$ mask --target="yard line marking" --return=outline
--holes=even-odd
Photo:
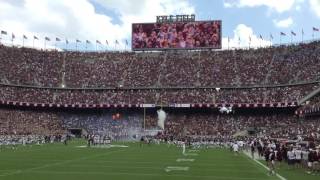
[[[90,146],[90,148],[128,148],[130,146],[122,145],[99,145],[95,146]],[[82,145],[80,146],[74,146],[77,148],[89,148],[87,145]]]
[[[166,173],[167,172],[176,171],[188,171],[189,169],[189,167],[185,167],[175,166],[169,166],[165,168]]]
[[[175,161],[177,162],[193,162],[196,160],[194,159],[188,159],[180,158]]]
[[[190,150],[187,152],[199,152],[199,150]]]
[[[198,156],[198,154],[196,153],[186,153],[183,155],[188,156]]]
[[[77,148],[87,148],[89,146],[85,145],[82,145],[78,146],[74,146]]]
[[[84,160],[97,157],[111,154],[117,152],[124,151],[123,149],[119,149],[119,150],[112,151],[105,153],[99,154],[95,154],[97,155],[91,156],[83,157],[75,159],[67,160],[55,163],[47,164],[31,168],[21,170],[17,170],[13,172],[1,174],[0,173],[0,177],[11,176],[9,175],[21,174],[19,173],[35,170],[50,167],[58,165],[61,165],[76,161],[83,160]]]
[[[248,158],[252,160],[264,168],[269,171],[269,168],[262,163],[255,159],[252,159],[250,155],[249,156],[248,152],[244,152],[243,154],[245,154]],[[276,175],[279,179],[284,180],[288,180],[279,174],[277,173],[276,173]]]

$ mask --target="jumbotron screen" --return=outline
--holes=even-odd
[[[211,48],[216,49],[221,48],[221,21],[197,21],[193,22],[185,22],[163,23],[148,23],[132,24],[132,50],[147,50],[178,49],[192,49]]]

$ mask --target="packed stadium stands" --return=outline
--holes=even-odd
[[[70,57],[66,54],[66,87],[117,87],[121,85],[124,87],[191,87],[222,86],[233,87],[259,85],[292,84],[299,82],[311,82],[319,79],[319,74],[318,69],[320,68],[319,57],[320,50],[317,43],[307,45],[302,45],[290,48],[274,48],[258,50],[234,51],[181,52],[163,53],[145,53],[101,54],[91,53],[87,55],[74,53]],[[82,68],[84,71],[77,71]],[[101,59],[106,61],[97,61]]]
[[[46,86],[51,87],[55,87],[60,83],[59,72],[62,58],[62,54],[55,51],[41,51],[33,49],[27,48],[16,48],[8,47],[0,45],[1,62],[0,67],[0,74],[1,82],[5,84],[11,84],[32,85],[41,87]]]
[[[185,135],[192,136],[196,135],[231,136],[238,132],[254,128],[256,132],[267,136],[296,139],[298,135],[306,137],[313,133],[319,134],[319,121],[313,120],[297,123],[297,117],[293,113],[298,105],[298,101],[320,87],[319,79],[320,59],[320,41],[307,44],[294,45],[287,47],[272,47],[253,50],[217,51],[184,51],[150,52],[75,52],[41,51],[32,49],[0,46],[0,72],[1,134],[64,134],[68,128],[78,128],[85,129],[88,133],[109,135],[118,139],[131,139],[136,132],[143,131],[143,120],[147,129],[153,129],[156,125],[156,115],[147,115],[144,122],[143,104],[151,104],[151,108],[158,106],[172,107],[166,123],[165,135],[180,136]],[[253,113],[244,114],[220,115],[216,108],[224,105],[252,109]],[[272,113],[253,114],[258,106],[263,109],[271,109],[275,111],[282,108],[289,108],[289,112],[279,115]],[[112,112],[102,112],[104,108],[110,109],[129,108],[136,108],[120,113],[123,117],[119,120],[112,119]],[[189,104],[190,114],[186,113],[182,114],[174,111],[174,104]],[[89,108],[99,111],[98,113],[87,112],[77,113],[71,111],[75,108]],[[214,113],[194,113],[192,107],[213,109]],[[316,105],[320,103],[317,97],[308,105]],[[19,110],[26,106],[28,110]]]
[[[318,92],[318,94],[314,96],[306,102],[306,104],[299,108],[296,112],[296,113],[304,116],[308,115],[306,116],[312,115],[316,115],[320,114],[320,95]]]
[[[57,113],[63,122],[64,129],[73,128],[85,129],[88,134],[102,135],[110,137],[115,140],[131,140],[142,132],[143,114],[128,110],[124,113],[120,113],[116,111],[115,112],[109,111],[78,112],[70,113],[71,112],[65,113]]]
[[[250,136],[249,131],[254,133],[250,135],[261,137],[276,138],[295,140],[300,137],[303,141],[311,138],[317,142],[320,140],[320,121],[316,118],[310,118],[306,120],[302,120],[292,115],[292,110],[280,110],[276,108],[272,108],[267,111],[260,109],[258,111],[242,110],[237,110],[230,114],[223,114],[211,109],[195,109],[185,108],[178,110],[170,109],[166,110],[168,115],[165,125],[165,130],[160,136],[177,138],[186,137],[204,137],[213,138],[230,139],[238,133],[245,132],[240,136]],[[157,126],[157,116],[152,111],[148,111],[144,119],[144,115],[143,110],[132,110],[128,109],[116,110],[83,110],[79,111],[75,110],[53,110],[41,109],[35,110],[34,108],[23,110],[12,108],[1,109],[0,118],[1,122],[0,127],[1,131],[1,135],[63,135],[69,128],[74,129],[80,129],[84,130],[89,134],[105,135],[117,140],[134,140],[144,129],[149,130],[160,130]],[[117,118],[113,116],[119,114]]]
[[[237,133],[242,132],[252,131],[259,137],[277,138],[286,139],[297,139],[299,136],[305,140],[311,137],[318,140],[320,131],[320,122],[316,119],[310,119],[305,121],[301,121],[287,112],[279,111],[274,108],[273,112],[245,113],[220,114],[210,111],[204,112],[206,111],[190,112],[189,110],[172,113],[169,113],[164,134],[165,135],[175,137],[196,136],[194,137],[201,136],[227,138],[232,139]],[[147,116],[147,127],[152,129],[156,127],[157,117],[151,116]],[[250,136],[249,134],[245,133],[240,136]]]
[[[65,133],[63,130],[61,121],[56,114],[46,112],[42,111],[32,110],[12,109],[2,108],[0,110],[0,134],[11,135],[30,135],[34,134],[43,135],[56,135]]]
[[[90,179],[141,180],[192,180],[196,179],[263,180],[319,180],[320,174],[320,24],[320,0],[255,1],[231,0],[210,1],[174,0],[147,1],[143,0],[77,0],[42,1],[22,0],[0,1],[0,179],[13,180],[86,180]]]
[[[201,89],[70,89],[42,88],[18,86],[14,86],[0,85],[0,101],[5,102],[15,102],[17,105],[19,102],[28,103],[39,103],[48,106],[48,104],[75,105],[94,105],[99,106],[100,104],[111,105],[115,104],[119,106],[123,104],[127,105],[148,104],[162,104],[167,105],[176,103],[213,104],[223,103],[227,104],[248,103],[291,103],[293,104],[319,86],[319,83],[310,83],[312,84],[307,84],[292,86],[270,87],[248,88],[243,88],[219,89],[218,92],[215,88]]]
[[[1,63],[1,82],[8,84],[31,85],[43,87],[59,87],[62,83],[67,87],[79,88],[122,87],[134,88],[135,87],[208,87],[238,87],[260,85],[268,85],[291,84],[302,82],[311,82],[319,80],[320,61],[319,60],[320,55],[319,41],[308,44],[295,45],[287,47],[275,47],[253,50],[219,51],[188,51],[144,53],[97,53],[42,51],[24,48],[0,47]]]

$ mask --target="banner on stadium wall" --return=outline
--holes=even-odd
[[[169,107],[174,107],[187,108],[192,106],[189,104],[179,104],[175,103],[173,104],[169,104]]]
[[[155,107],[155,104],[142,104],[141,106],[143,107],[150,108]]]

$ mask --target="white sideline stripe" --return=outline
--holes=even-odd
[[[195,159],[188,159],[180,158],[175,161],[177,162],[194,162]]]
[[[264,168],[269,171],[269,168],[262,163],[255,159],[253,159],[249,156],[251,155],[249,155],[245,152],[242,154],[244,154],[250,159],[254,161],[258,164]],[[276,173],[276,175],[279,179],[284,180],[288,180],[279,174],[277,173]]]

